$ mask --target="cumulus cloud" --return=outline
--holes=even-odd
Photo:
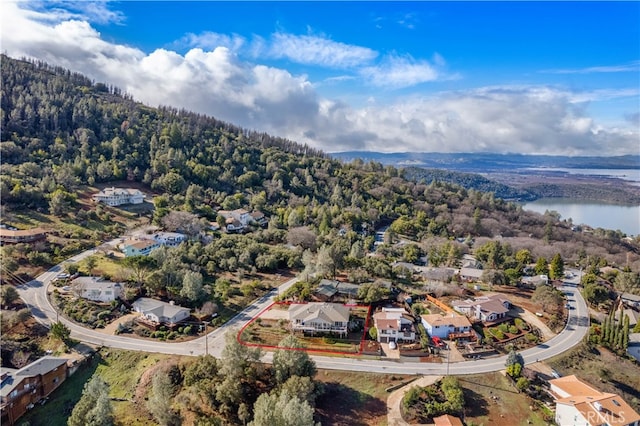
[[[194,46],[202,42],[203,48],[194,47],[184,54],[167,49],[157,49],[149,54],[129,46],[106,42],[87,20],[75,19],[51,20],[40,11],[23,9],[12,3],[4,3],[1,18],[3,50],[13,57],[34,57],[84,73],[96,80],[113,84],[132,94],[136,99],[151,105],[170,105],[212,115],[246,128],[267,132],[311,145],[329,152],[352,150],[447,152],[507,152],[584,155],[637,153],[638,127],[604,128],[588,116],[582,106],[587,98],[614,96],[616,92],[574,93],[569,90],[546,86],[497,86],[442,93],[427,97],[405,97],[384,105],[378,101],[366,103],[364,107],[354,107],[344,102],[323,98],[316,84],[303,75],[295,75],[286,70],[243,60],[234,49],[240,42],[232,36],[227,38],[211,33],[207,47],[205,39],[193,39]],[[380,68],[364,71],[362,76],[377,84],[401,86],[442,78],[443,59],[435,57],[433,63],[395,56],[382,59]],[[323,54],[305,56],[298,50],[300,60],[323,62],[328,52],[340,50],[350,52],[334,63],[344,65],[373,56],[366,51],[343,49],[340,43],[312,40],[327,48]],[[630,119],[637,122],[637,114]]]
[[[233,51],[239,51],[244,46],[246,42],[245,38],[237,34],[229,35],[212,32],[207,31],[199,34],[189,33],[173,44],[177,47],[185,46],[191,48],[199,48],[207,50],[213,50],[218,47],[225,47]]]
[[[335,68],[348,68],[365,64],[378,56],[377,52],[369,48],[336,42],[326,38],[310,35],[295,35],[283,33],[275,33],[272,37],[272,43],[269,54],[276,58],[285,58],[298,63],[316,65]]]

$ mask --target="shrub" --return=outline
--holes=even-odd
[[[498,329],[503,333],[507,333],[509,329],[507,324],[503,323],[499,325],[498,324]]]
[[[183,327],[185,328],[182,330],[182,333],[188,335],[192,333],[192,326],[188,325],[190,326]]]
[[[513,325],[509,327],[509,333],[512,334],[517,334],[519,333],[519,329],[515,326]]]
[[[107,310],[103,311],[102,311],[97,314],[97,319],[100,320],[106,320],[111,314],[111,312]]]

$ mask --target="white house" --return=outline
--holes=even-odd
[[[144,202],[145,194],[137,189],[109,187],[111,188],[106,188],[93,195],[92,198],[95,202],[101,202],[110,206],[117,206],[125,204],[140,204]]]
[[[579,379],[574,375],[554,379],[549,381],[550,391],[556,401],[556,410],[555,421],[560,426],[636,426],[640,425],[640,415],[636,412],[617,394],[601,392]]]
[[[404,308],[384,308],[373,315],[374,325],[377,331],[377,341],[381,343],[398,342],[413,342],[415,339],[415,331],[412,320]]]
[[[249,224],[256,224],[262,226],[267,223],[267,219],[263,213],[259,211],[255,211],[251,213],[244,209],[237,209],[232,211],[222,210],[218,211],[218,214],[224,217],[226,222],[225,225],[226,232],[242,232]]]
[[[72,291],[79,297],[94,301],[106,303],[122,297],[123,293],[123,288],[121,284],[102,279],[101,277],[92,277],[82,276],[74,279],[71,283]]]
[[[549,284],[549,280],[548,275],[544,274],[540,274],[532,277],[522,277],[521,281],[523,285],[529,286],[532,287],[537,287],[543,285],[547,285]]]
[[[437,337],[443,339],[475,339],[475,333],[472,328],[471,324],[467,317],[454,314],[450,314],[446,316],[439,314],[430,314],[426,315],[421,315],[421,322],[428,334],[432,337]]]
[[[329,332],[347,335],[350,312],[349,308],[341,304],[312,302],[314,303],[296,304],[289,305],[289,317],[291,324],[292,330],[312,333],[317,332]]]
[[[468,299],[463,301],[459,300],[453,301],[451,304],[455,310],[468,316],[485,322],[496,322],[505,319],[511,305],[510,300],[499,294],[495,294],[490,296],[482,296],[472,300]]]
[[[120,250],[124,253],[125,257],[138,256],[145,256],[149,254],[153,251],[161,247],[160,243],[153,240],[147,239],[140,239],[138,240],[128,240],[124,242],[119,245]]]
[[[150,236],[154,241],[164,246],[173,247],[177,246],[183,242],[187,239],[186,235],[180,233],[174,232],[158,232]]]
[[[140,313],[143,318],[149,321],[160,324],[176,324],[190,317],[190,309],[178,306],[172,304],[149,298],[138,298],[133,304],[133,310]]]

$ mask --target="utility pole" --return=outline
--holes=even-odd
[[[208,336],[206,323],[204,323],[205,339],[205,355],[208,355]]]

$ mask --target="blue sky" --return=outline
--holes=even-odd
[[[116,84],[147,105],[172,105],[206,113],[235,124],[289,138],[330,152],[349,150],[449,152],[517,152],[538,154],[597,155],[640,154],[640,2],[381,2],[46,2],[3,2],[2,49],[12,56],[31,56],[85,73],[97,80]]]

